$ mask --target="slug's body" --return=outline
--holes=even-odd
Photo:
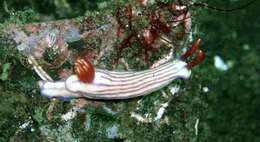
[[[53,98],[71,98],[84,97],[92,99],[109,100],[127,99],[147,95],[164,87],[173,81],[180,78],[185,79],[189,77],[191,73],[191,68],[195,66],[200,63],[203,59],[204,55],[201,50],[197,51],[199,47],[201,39],[197,39],[194,43],[191,48],[184,53],[181,58],[147,70],[140,71],[134,72],[124,71],[120,72],[97,69],[94,72],[94,68],[91,64],[86,58],[80,57],[76,60],[74,68],[76,75],[69,76],[66,80],[58,81],[53,81],[48,79],[48,75],[40,68],[36,66],[34,68],[39,75],[45,81],[40,81],[39,85],[41,89],[41,94],[48,97]],[[194,60],[190,63],[186,63],[187,58],[194,54],[196,53]],[[29,61],[34,62],[34,59]]]
[[[95,76],[93,82],[89,83],[85,83],[79,80],[79,78],[75,75],[70,76],[67,80],[54,82],[50,81],[41,81],[40,83],[41,91],[42,95],[50,97],[66,98],[75,97],[84,97],[92,99],[110,100],[123,99],[133,98],[146,95],[158,90],[167,85],[176,79],[183,78],[185,79],[189,77],[191,73],[190,69],[188,67],[186,62],[179,60],[175,60],[177,61],[170,62],[153,69],[146,70],[138,72],[120,72],[103,70],[97,69],[95,72]]]

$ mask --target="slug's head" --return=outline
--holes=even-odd
[[[74,72],[78,77],[80,81],[86,83],[90,83],[94,80],[95,72],[94,66],[93,66],[86,56],[78,56],[74,61]]]
[[[187,67],[190,69],[199,64],[204,58],[204,52],[202,50],[198,50],[198,49],[200,45],[201,39],[197,39],[193,44],[191,48],[187,50],[184,54],[181,55],[181,60],[185,60],[185,61],[190,57],[195,54],[195,58],[190,62],[189,61]]]

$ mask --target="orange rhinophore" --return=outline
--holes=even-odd
[[[197,49],[198,49],[200,45],[201,39],[200,38],[196,40],[193,44],[191,48],[192,49],[187,50],[181,57],[181,59],[186,59],[195,53]]]
[[[204,58],[204,56],[205,56],[203,51],[199,50],[196,54],[195,58],[191,61],[193,62],[188,63],[188,68],[190,69],[199,64]]]
[[[74,71],[77,76],[78,76],[79,80],[85,83],[91,83],[94,79],[95,74],[95,70],[93,65],[91,63],[87,58],[79,57],[75,60],[74,65]]]
[[[205,56],[203,51],[199,50],[198,49],[200,45],[201,40],[200,38],[198,39],[193,43],[192,47],[183,54],[181,55],[180,59],[183,60],[188,60],[186,59],[195,54],[196,54],[194,59],[190,62],[189,62],[187,66],[190,70],[191,69],[195,66],[199,64],[204,58],[204,56]]]

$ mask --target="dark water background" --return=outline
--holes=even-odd
[[[234,62],[234,66],[226,72],[210,71],[204,75],[214,74],[218,81],[214,84],[210,85],[213,92],[205,98],[210,106],[208,112],[207,122],[211,127],[210,141],[220,140],[221,141],[259,141],[260,139],[259,135],[260,129],[259,121],[260,119],[259,111],[260,101],[260,77],[259,73],[260,69],[260,36],[258,32],[260,29],[260,17],[258,16],[259,12],[260,1],[256,1],[253,5],[244,9],[230,13],[223,13],[207,10],[203,11],[199,17],[200,21],[200,30],[203,34],[204,40],[203,46],[207,55],[206,60],[206,68],[211,68],[213,64],[213,56],[218,55],[222,57],[225,61],[230,60]],[[212,0],[207,2],[218,6],[229,7],[235,7],[247,1],[229,2]]]

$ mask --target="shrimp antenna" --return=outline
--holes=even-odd
[[[204,7],[210,9],[217,10],[215,11],[227,12],[231,12],[239,10],[247,7],[256,2],[258,0],[252,0],[247,3],[239,7],[228,9],[221,8],[206,4],[207,3],[199,2],[195,2],[192,4],[193,6]]]

